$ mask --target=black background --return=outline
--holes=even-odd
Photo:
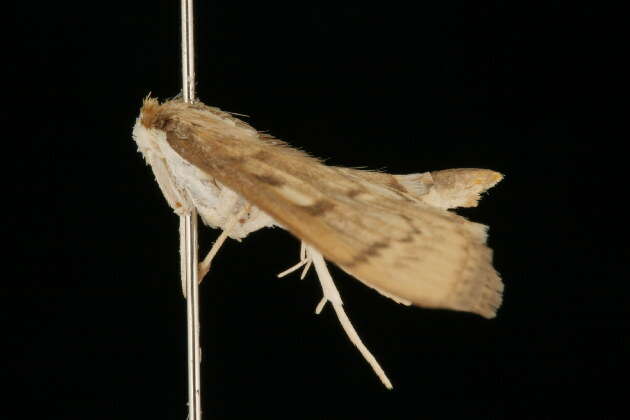
[[[624,189],[610,190],[620,139],[591,134],[606,83],[599,12],[577,3],[439,1],[410,5],[405,2],[296,4],[198,1],[196,27],[198,96],[206,103],[249,116],[249,123],[334,164],[406,173],[457,167],[495,168],[507,176],[477,207],[460,213],[491,226],[489,244],[495,251],[495,265],[506,283],[504,304],[496,320],[485,320],[470,314],[402,307],[372,291],[335,268],[331,269],[356,329],[388,373],[396,388],[387,392],[344,335],[330,307],[317,317],[313,312],[322,292],[312,272],[303,282],[295,275],[278,280],[274,275],[298,261],[298,241],[280,229],[257,231],[241,243],[229,241],[219,254],[209,277],[202,285],[203,387],[205,418],[350,418],[495,419],[624,418],[624,384],[628,377],[629,321],[627,275],[621,273],[629,252],[610,238],[621,237],[625,217],[605,208],[623,199]],[[14,16],[21,30],[8,41],[19,48],[4,64],[13,74],[6,87],[19,95],[4,109],[14,133],[5,140],[9,172],[5,200],[8,255],[3,286],[7,383],[11,386],[9,418],[49,418],[184,419],[187,413],[185,311],[178,275],[177,223],[131,139],[131,129],[145,94],[167,99],[181,91],[179,48],[179,2],[135,1],[116,3],[52,3],[18,6]],[[201,252],[207,250],[218,231],[201,228]]]

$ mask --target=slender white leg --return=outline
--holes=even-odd
[[[224,226],[223,230],[204,259],[199,265],[199,282],[200,284],[204,277],[208,272],[212,261],[238,221],[251,208],[248,204],[239,210],[238,212],[231,215]]]
[[[306,251],[305,244],[301,241],[300,256],[300,261],[295,265],[285,270],[277,275],[278,279],[279,278],[283,277],[295,271],[301,267],[305,266],[299,279],[304,279],[313,261],[307,256]]]
[[[306,250],[307,258],[312,260],[314,266],[321,284],[324,296],[316,308],[316,313],[320,312],[327,300],[330,301],[342,327],[351,341],[358,349],[362,355],[372,368],[384,385],[389,389],[393,388],[392,384],[374,356],[371,353],[364,344],[354,328],[350,320],[343,309],[343,303],[338,291],[328,270],[323,256],[317,251],[306,244]]]
[[[302,262],[303,260],[306,264],[301,274],[300,278],[302,281],[305,277],[312,263],[312,259],[307,254],[306,250],[306,246],[304,242],[300,242],[300,257]]]
[[[285,270],[278,274],[277,275],[278,279],[285,276],[297,270],[301,267],[307,264],[308,264],[308,260],[304,259],[303,259],[293,266]]]

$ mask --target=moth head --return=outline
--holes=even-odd
[[[140,122],[144,127],[148,129],[153,128],[156,121],[157,116],[160,106],[158,99],[147,96],[144,100],[141,108],[140,117]]]
[[[147,96],[143,102],[139,118],[139,124],[148,130],[156,130],[174,134],[181,138],[188,137],[191,126],[194,121],[195,113],[188,112],[195,106],[178,100],[171,100],[160,104],[157,99]],[[181,113],[188,111],[185,119],[181,119]]]

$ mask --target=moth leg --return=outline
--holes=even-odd
[[[320,282],[324,294],[324,298],[317,307],[316,312],[319,313],[326,301],[330,301],[343,329],[350,340],[358,349],[361,354],[369,364],[384,385],[389,389],[393,389],[392,384],[376,359],[362,341],[344,310],[342,301],[338,291],[328,270],[326,264],[322,255],[312,247],[306,245],[306,254],[312,260]]]
[[[303,242],[301,242],[301,251],[302,259],[307,261],[307,262],[300,276],[300,279],[303,280],[311,266],[313,261],[311,257],[307,252],[306,248],[306,244]]]
[[[303,259],[293,266],[285,270],[278,274],[277,275],[278,278],[281,278],[297,270],[301,267],[307,265],[309,262],[309,260]]]
[[[241,219],[250,209],[251,205],[244,205],[238,212],[234,213],[230,216],[225,224],[221,233],[217,239],[213,244],[210,250],[204,259],[199,264],[199,282],[200,284],[204,277],[208,272],[212,261],[225,241],[229,236],[239,219]]]
[[[308,271],[312,263],[312,259],[308,255],[307,257],[305,245],[302,241],[301,243],[300,256],[300,261],[295,265],[285,270],[277,275],[278,279],[279,278],[283,277],[295,271],[301,267],[304,266],[300,279],[304,279],[304,278]]]

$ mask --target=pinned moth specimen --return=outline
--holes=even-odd
[[[492,251],[486,245],[486,226],[471,222],[447,209],[476,206],[481,194],[501,180],[502,174],[486,169],[454,169],[401,175],[331,166],[268,135],[259,132],[231,114],[203,104],[171,100],[160,104],[155,98],[146,98],[133,131],[133,137],[152,170],[169,205],[180,217],[195,208],[205,224],[223,231],[200,267],[200,279],[207,273],[212,259],[227,236],[239,240],[264,227],[277,226],[287,230],[302,242],[301,261],[280,276],[304,267],[303,277],[312,263],[321,282],[324,296],[315,312],[320,312],[326,302],[330,302],[347,334],[386,386],[392,388],[391,383],[377,362],[356,333],[343,309],[341,299],[326,267],[325,259],[334,263],[352,276],[385,296],[403,304],[472,312],[487,318],[494,317],[502,299],[502,281],[492,265]]]

